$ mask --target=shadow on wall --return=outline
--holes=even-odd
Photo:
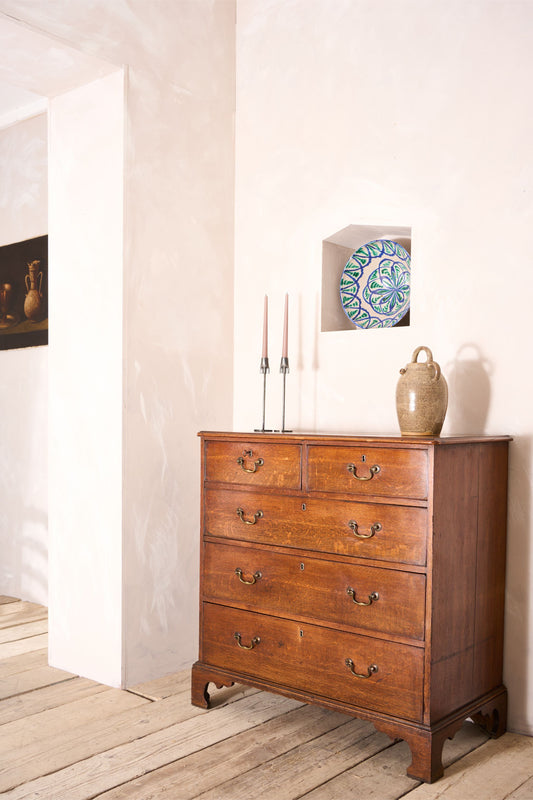
[[[490,377],[492,372],[492,363],[484,357],[478,345],[471,343],[466,343],[460,347],[453,362],[449,363],[446,368],[445,375],[449,389],[449,401],[447,417],[451,435],[470,434],[484,434],[490,405],[491,393]]]
[[[307,431],[318,431],[318,387],[319,365],[319,338],[321,330],[320,308],[320,295],[316,292],[314,306],[314,328],[312,350],[304,340],[302,332],[304,328],[303,311],[303,294],[298,294],[298,359],[296,364],[298,373],[298,410],[297,425],[301,428],[303,420]],[[311,383],[304,381],[305,370],[310,371],[312,378]]]
[[[6,594],[46,605],[48,600],[48,551],[47,468],[48,445],[47,438],[47,347],[29,347],[21,350],[1,351],[2,377],[6,390],[2,395],[0,410],[4,424],[0,453],[0,474],[2,478],[2,501],[0,505],[0,594]]]
[[[530,527],[531,491],[530,472],[532,441],[531,437],[521,435],[510,444],[508,505],[507,566],[505,619],[504,680],[509,692],[509,711],[508,728],[516,732],[532,735],[533,731],[527,723],[529,711],[525,701],[529,696],[528,653],[532,649],[529,641],[530,575],[530,560],[531,556]],[[490,408],[492,364],[483,354],[479,346],[473,343],[466,343],[460,347],[453,362],[447,365],[445,373],[449,388],[448,424],[451,435],[484,434]],[[512,432],[505,430],[503,434]]]
[[[7,539],[2,541],[2,557],[0,565],[0,594],[7,594],[25,600],[43,603],[47,596],[48,578],[48,553],[46,541],[48,519],[46,512],[33,506],[25,506],[23,495],[10,493],[11,505],[17,509],[16,513],[10,513],[8,525],[9,535]]]

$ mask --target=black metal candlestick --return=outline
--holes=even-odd
[[[282,355],[280,367],[280,372],[283,376],[282,404],[282,419],[281,432],[293,432],[285,428],[285,419],[286,397],[286,374],[290,372],[289,366],[289,362],[288,357]]]
[[[262,427],[254,430],[257,432],[271,432],[271,429],[266,429],[265,426],[266,402],[266,385],[267,375],[270,371],[269,366],[269,361],[268,357],[261,357],[260,372],[263,376],[263,392],[262,415]]]

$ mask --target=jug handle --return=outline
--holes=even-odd
[[[27,292],[31,291],[30,290],[30,286],[28,285],[29,279],[29,275],[25,275],[25,284]]]
[[[424,351],[426,355],[426,363],[429,368],[433,368],[434,372],[433,380],[438,381],[440,377],[441,373],[439,364],[433,361],[433,357],[432,352],[429,347],[423,346],[419,346],[414,350],[412,357],[412,363],[416,363],[420,352]]]

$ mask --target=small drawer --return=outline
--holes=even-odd
[[[368,631],[395,635],[420,641],[424,640],[425,576],[420,574],[304,557],[247,547],[206,543],[204,553],[203,580],[203,599],[230,605],[235,605],[270,614],[319,620]]]
[[[298,689],[364,708],[415,721],[421,721],[423,690],[423,649],[317,626],[204,602],[201,660],[208,665],[221,668],[246,677],[267,680],[279,686]]]
[[[301,446],[296,444],[280,444],[264,442],[255,442],[213,441],[207,440],[205,444],[205,477],[207,481],[256,486],[296,489],[301,489]]]
[[[424,566],[426,562],[427,509],[417,507],[325,499],[286,495],[280,496],[258,492],[244,492],[237,489],[209,489],[205,490],[204,535],[302,549],[311,549],[324,552]]]
[[[309,490],[346,493],[362,495],[400,497],[416,499],[426,499],[428,495],[428,455],[425,449],[381,448],[363,445],[344,447],[336,446],[309,446],[308,471]]]

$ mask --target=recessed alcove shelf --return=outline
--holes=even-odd
[[[349,319],[343,309],[340,296],[340,281],[345,265],[353,253],[364,244],[377,239],[391,239],[403,247],[411,255],[411,228],[403,226],[377,225],[350,225],[331,236],[323,240],[322,269],[321,326],[321,332],[331,331],[359,330]],[[409,313],[399,322],[398,326],[409,324]]]

